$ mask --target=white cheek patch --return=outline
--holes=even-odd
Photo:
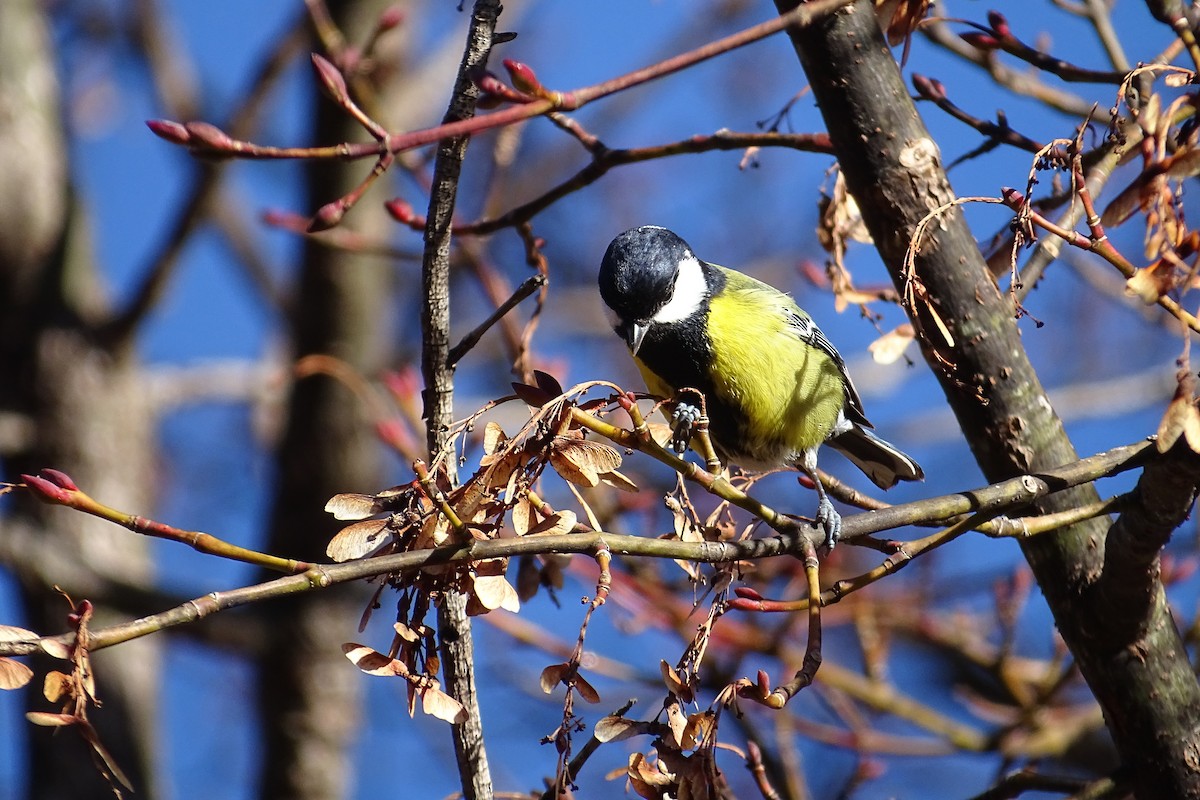
[[[687,319],[699,309],[708,295],[708,287],[700,263],[693,255],[689,254],[680,264],[673,295],[670,301],[651,318],[654,323],[673,323]]]

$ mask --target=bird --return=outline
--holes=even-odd
[[[831,550],[840,537],[842,521],[816,474],[818,448],[825,443],[840,451],[880,488],[887,490],[900,481],[923,481],[924,473],[915,460],[874,433],[842,357],[808,314],[785,293],[744,273],[699,259],[685,240],[663,226],[643,225],[617,235],[607,248],[597,275],[601,297],[612,313],[613,330],[625,342],[651,394],[670,399],[684,388],[703,392],[713,447],[722,461],[757,471],[791,465],[810,477],[818,495],[817,524],[825,533],[824,546]],[[681,401],[672,419],[677,430],[699,417],[699,410]]]

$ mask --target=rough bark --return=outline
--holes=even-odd
[[[425,232],[422,277],[424,304],[422,315],[422,371],[425,382],[424,401],[428,444],[431,454],[440,451],[446,442],[446,432],[453,419],[453,367],[450,363],[450,258],[451,224],[456,203],[459,175],[470,137],[461,137],[440,141],[436,158]],[[453,740],[464,797],[468,800],[485,800],[492,797],[493,789],[483,737],[482,723],[475,686],[473,638],[464,595],[450,591],[444,595],[438,609],[438,631],[447,691],[466,707],[467,721],[453,726]],[[496,0],[477,0],[474,6],[465,50],[444,122],[449,122],[474,116],[478,92],[471,75],[486,65],[501,6]]]
[[[1142,799],[1200,797],[1200,692],[1158,580],[1157,547],[1190,506],[1196,471],[1191,458],[1181,457],[1189,467],[1184,487],[1172,495],[1170,509],[1147,526],[1147,514],[1129,514],[1111,530],[1102,518],[1021,544],[1063,636],[1102,707],[1110,731]],[[1076,455],[1025,354],[1010,302],[1000,293],[988,273],[970,231],[956,209],[944,213],[922,241],[913,279],[927,290],[933,308],[949,330],[951,342],[942,335],[922,299],[911,310],[925,354],[986,477],[994,481],[1072,461]],[[932,209],[954,198],[937,151],[921,120],[879,30],[870,3],[862,0],[812,26],[789,32],[831,135],[848,187],[855,196],[878,249],[902,294],[912,286],[904,274],[903,257],[917,223]],[[1068,508],[1096,499],[1089,487],[1060,492],[1037,505],[1043,513]],[[1153,554],[1136,565],[1116,555],[1147,534],[1157,538]],[[781,12],[797,5],[789,0],[776,0]],[[1144,499],[1152,489],[1145,485],[1139,491]]]

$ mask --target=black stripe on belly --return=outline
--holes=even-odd
[[[712,362],[711,343],[702,320],[707,313],[706,308],[686,320],[668,325],[655,324],[650,327],[638,352],[638,358],[661,379],[675,390],[685,387],[696,389],[704,393],[710,424],[710,434],[714,444],[722,458],[736,460],[745,454],[742,446],[746,439],[741,411],[717,396],[707,367]]]

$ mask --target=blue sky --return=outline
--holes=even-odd
[[[738,169],[739,153],[687,156],[623,168],[544,213],[534,227],[548,242],[554,290],[534,347],[563,367],[562,381],[611,378],[638,386],[621,344],[604,329],[593,287],[595,268],[609,238],[642,221],[663,224],[683,234],[704,258],[750,270],[797,296],[847,357],[875,426],[921,461],[929,478],[924,485],[900,487],[888,499],[901,502],[983,483],[927,368],[872,365],[865,349],[878,332],[852,311],[837,315],[830,296],[811,287],[797,274],[796,262],[824,260],[813,235],[818,191],[831,158],[790,152],[762,152],[758,168]],[[195,170],[186,153],[151,136],[143,120],[161,116],[140,66],[128,53],[77,55],[66,72],[68,104],[85,130],[71,148],[73,174],[90,212],[100,261],[114,297],[126,296],[158,247]],[[531,63],[546,86],[561,90],[597,82],[769,17],[770,4],[750,4],[731,19],[698,20],[689,0],[619,0],[608,3],[521,2],[508,4],[501,27],[520,34],[498,54]],[[787,102],[805,81],[787,39],[778,35],[696,69],[582,109],[577,118],[612,147],[664,143],[724,128],[749,131]],[[171,414],[161,425],[164,500],[154,516],[250,545],[260,540],[271,473],[270,456],[254,445],[250,414],[235,404],[207,403]],[[1183,340],[1124,300],[1099,295],[1089,288],[1090,271],[1057,266],[1026,304],[1045,327],[1021,321],[1026,344],[1051,393],[1156,366],[1169,377]],[[178,796],[251,797],[253,722],[245,711],[253,676],[235,659],[172,640],[164,671],[170,778]],[[167,294],[146,327],[139,347],[154,366],[187,366],[220,359],[257,360],[279,345],[279,315],[262,301],[220,237],[210,231],[193,238]],[[175,2],[163,3],[203,88],[208,119],[219,124],[241,95],[266,49],[302,10],[299,0]],[[536,740],[556,725],[557,703],[536,689],[541,657],[481,623],[481,669],[516,678],[486,690],[483,700],[496,774],[503,789],[527,790],[553,767],[553,755]],[[440,723],[405,718],[399,687],[369,681],[368,724],[361,737],[357,797],[371,796],[405,779],[389,766],[433,758],[420,797],[444,797],[456,788],[448,733]],[[1001,107],[1023,132],[1042,139],[1071,135],[1075,121],[1010,96],[997,97],[985,77],[918,42],[908,65],[942,80],[960,105],[985,118]],[[927,798],[958,797],[986,788],[993,776],[991,759],[961,757],[936,770],[941,786],[929,786],[928,770],[895,761],[888,776],[855,797],[886,797],[906,789]],[[962,581],[957,601],[970,608],[989,602],[990,581],[1019,563],[1015,544],[965,540],[930,560]],[[276,208],[306,213],[296,164],[235,164],[230,185],[249,215]],[[1113,417],[1067,413],[1067,427],[1083,455],[1152,434],[1170,393]],[[313,78],[302,59],[272,98],[260,142],[305,144]],[[249,571],[164,545],[159,548],[162,585],[186,594],[236,586],[249,579]],[[1051,49],[1093,67],[1105,67],[1080,22],[1066,15],[1022,21],[1028,0],[995,3],[1027,41],[1052,28]],[[1002,185],[1023,186],[1029,155],[1004,149],[956,168],[950,175],[960,195],[997,195]],[[550,185],[587,163],[583,150],[540,162],[538,154],[561,144],[562,134],[542,119],[527,124],[516,168]],[[627,639],[617,611],[599,615],[593,642],[614,649],[642,674],[656,674],[658,654],[674,652],[655,632]],[[461,42],[467,17],[445,0],[414,13],[420,47],[432,55],[444,41]],[[1134,58],[1147,58],[1167,43],[1167,32],[1145,19],[1144,6],[1118,2],[1118,23]],[[481,357],[460,369],[460,408],[506,391],[505,373]],[[978,145],[978,135],[926,104],[920,107],[948,162]],[[257,245],[276,276],[291,276],[300,247],[294,237],[262,228]],[[571,602],[558,609],[541,596],[525,609],[531,620],[571,639],[580,614]],[[807,745],[803,757],[824,767],[818,793],[836,788],[854,763],[848,753]],[[926,674],[919,652],[900,648],[907,690],[935,701],[945,676]],[[17,737],[0,735],[0,800],[21,783]],[[516,238],[506,231],[493,239],[495,259],[514,284],[527,275]],[[887,280],[872,249],[858,245],[847,259],[860,284]],[[989,205],[966,212],[981,240],[1007,224],[1006,212]],[[456,330],[467,330],[483,311],[476,292],[465,289],[455,299]],[[800,100],[789,119],[794,131],[820,130],[820,117],[810,101]],[[631,690],[654,702],[655,687],[600,683],[618,704]],[[0,697],[0,728],[23,725],[12,697]],[[420,210],[423,200],[404,182],[367,200],[404,196]],[[1106,108],[1114,99],[1113,87],[1072,87]],[[0,579],[0,619],[10,621],[15,604],[11,585]],[[1050,644],[1045,625],[1030,626],[1029,650],[1044,653]],[[852,658],[854,642],[834,633],[829,652]],[[959,1],[953,11],[981,18],[983,4]],[[446,75],[445,91],[420,125],[440,116],[452,78]],[[416,249],[419,235],[397,229],[395,244]],[[614,790],[592,773],[586,783],[599,797]],[[482,198],[464,192],[463,213],[477,212]],[[792,490],[783,482],[764,488],[768,501]],[[832,458],[822,463],[853,481],[853,471]],[[1141,244],[1128,234],[1117,243],[1136,256]],[[817,701],[805,699],[804,713],[828,717]],[[567,599],[591,590],[576,582],[562,592]],[[1045,610],[1034,602],[1029,621],[1045,623]],[[1189,609],[1194,585],[1176,597]],[[1115,492],[1129,479],[1117,479],[1101,490]],[[490,146],[491,137],[480,137],[472,152]],[[902,321],[893,308],[883,327]]]

